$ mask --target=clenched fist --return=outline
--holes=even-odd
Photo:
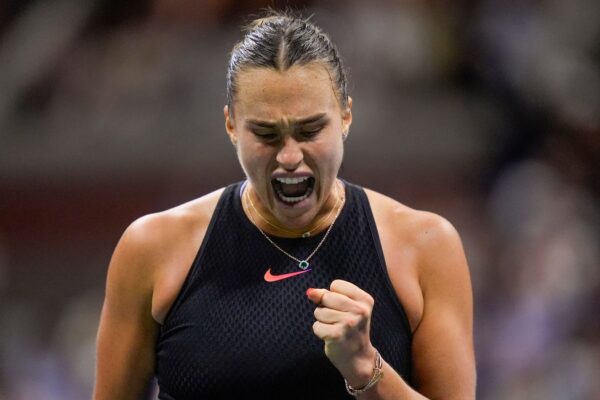
[[[325,353],[329,359],[350,384],[365,384],[373,372],[373,364],[376,352],[370,341],[370,324],[374,300],[371,295],[350,282],[342,280],[336,280],[331,283],[329,290],[321,288],[309,288],[306,293],[309,300],[317,305],[314,312],[316,320],[313,326],[313,333],[324,341]]]

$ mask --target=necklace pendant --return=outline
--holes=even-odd
[[[299,268],[303,270],[306,270],[309,266],[310,265],[307,260],[302,260],[298,265]]]
[[[302,234],[302,238],[307,238],[311,236],[310,232],[306,232]]]

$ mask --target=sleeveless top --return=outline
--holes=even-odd
[[[164,320],[156,345],[156,376],[161,400],[237,399],[249,397],[264,399],[352,399],[345,389],[343,377],[324,354],[324,342],[312,332],[315,305],[308,300],[305,293],[308,288],[328,288],[333,279],[341,279],[351,282],[370,294],[375,300],[371,322],[371,341],[383,357],[409,384],[411,379],[411,331],[405,312],[398,299],[389,279],[376,227],[366,194],[362,188],[345,181],[346,203],[327,239],[309,262],[311,271],[275,282],[264,281],[265,272],[270,268],[273,275],[299,271],[297,262],[284,255],[265,239],[244,213],[240,197],[242,181],[227,187],[221,195],[202,244],[179,294]],[[313,237],[292,239],[269,236],[282,248],[301,260],[313,251],[326,232],[322,232]]]

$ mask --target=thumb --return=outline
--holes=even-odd
[[[317,288],[308,288],[306,292],[308,299],[312,302],[317,305],[320,305],[321,302],[324,295],[324,294],[329,291],[327,289]]]

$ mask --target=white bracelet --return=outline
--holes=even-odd
[[[382,369],[383,363],[382,359],[378,351],[376,349],[375,365],[373,369],[373,374],[371,378],[368,383],[364,386],[360,388],[354,388],[349,385],[346,379],[344,379],[347,392],[351,395],[355,397],[360,394],[366,391],[375,385],[383,377],[383,373]]]

